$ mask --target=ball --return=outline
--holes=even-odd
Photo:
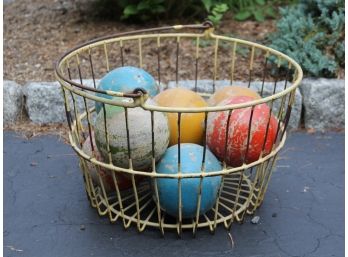
[[[97,168],[97,166],[88,161],[86,161],[88,171],[94,184],[100,185],[100,182],[98,174],[100,175],[102,182],[107,193],[113,192],[116,190],[112,174],[113,171],[106,169],[102,167]],[[119,189],[120,190],[124,190],[132,187],[132,183],[130,178],[123,174],[117,173],[116,177]],[[84,153],[90,156],[93,156],[91,144],[91,140],[90,136],[88,136],[82,146]],[[94,137],[94,133],[92,131],[92,140],[94,148],[94,155],[97,160],[102,162],[104,161],[99,150],[97,149],[96,144]]]
[[[159,86],[154,79],[149,73],[142,69],[136,67],[128,66],[124,66],[115,69],[107,73],[99,82],[98,89],[114,91],[119,92],[133,92],[134,89],[138,88],[142,88],[146,90],[151,97],[155,96],[159,91]],[[97,96],[102,97],[109,99],[120,99],[120,97],[111,97],[113,96],[98,93]],[[102,103],[96,101],[96,111],[98,114],[102,107]],[[121,107],[114,106],[116,109]]]
[[[150,112],[139,107],[127,109],[130,154],[132,159],[133,169],[142,171],[146,171],[151,167],[152,161],[152,139],[151,116]],[[129,159],[126,123],[125,110],[112,112],[107,110],[105,116],[107,127],[109,141],[109,145],[112,157],[113,165],[124,168],[129,168]],[[154,149],[156,162],[164,154],[169,142],[169,131],[168,120],[165,113],[158,112],[154,112]],[[95,128],[95,132],[96,144],[101,153],[104,158],[108,158],[108,152],[105,129],[104,118],[104,112],[101,111],[96,117]],[[149,99],[146,103],[156,105],[154,101]]]
[[[178,189],[178,179],[160,178],[157,181],[157,185],[160,205],[163,210],[174,217],[178,217],[179,208],[178,207],[179,200]],[[200,178],[181,178],[182,214],[182,218],[192,218],[196,216],[196,211],[198,199],[198,194],[200,182]],[[203,147],[196,144],[184,143],[180,145],[181,167],[181,171],[183,174],[188,173],[200,173],[201,169],[203,154]],[[221,176],[204,177],[202,183],[201,204],[199,212],[200,215],[205,213],[213,207],[216,201],[219,188],[221,184]],[[178,173],[178,145],[175,145],[168,148],[163,157],[157,165],[157,172],[163,174],[174,174]],[[222,169],[220,163],[214,155],[206,148],[205,171],[207,172],[218,171]]]
[[[247,96],[251,97],[255,99],[260,99],[261,97],[258,93],[251,89],[246,87],[238,86],[226,86],[216,91],[207,101],[209,106],[215,106],[222,101],[233,96]]]
[[[247,147],[249,128],[252,107],[249,107],[233,110],[231,114],[228,132],[226,156],[226,162],[229,166],[236,167],[240,166],[244,162],[248,164],[259,159],[259,158],[264,147],[263,156],[269,154],[272,149],[276,136],[278,123],[276,118],[271,114],[268,105],[263,103],[255,106],[252,117],[249,144]],[[209,115],[207,129],[207,143],[211,151],[222,161],[224,160],[225,152],[226,133],[228,116],[228,111],[221,112],[216,112]],[[223,101],[218,105],[225,105],[243,103],[254,100],[254,98],[246,96],[234,96]],[[268,132],[266,133],[267,127],[268,125]]]
[[[161,106],[170,107],[205,107],[208,105],[201,96],[194,92],[190,90],[183,88],[172,88],[161,92],[155,97],[155,101]],[[204,125],[205,113],[181,113],[180,130],[180,143],[192,143],[201,144],[203,139],[204,131]],[[178,113],[168,113],[169,126],[170,130],[170,141],[169,145],[173,145],[178,143]]]

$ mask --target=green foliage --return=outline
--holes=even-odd
[[[297,3],[297,0],[225,0],[224,2],[228,5],[229,9],[234,13],[234,19],[242,21],[253,18],[257,21],[261,22],[268,18],[276,18],[277,14],[277,6],[292,4]]]
[[[226,3],[219,3],[218,1],[208,0],[202,0],[202,2],[206,11],[208,12],[208,19],[214,23],[215,25],[219,24],[223,17],[223,16],[228,10],[229,9]]]
[[[253,18],[257,21],[264,21],[266,17],[275,18],[276,16],[276,10],[274,9],[273,2],[275,1],[257,0],[236,1],[231,0],[229,4],[230,8],[235,12],[234,18],[237,20],[242,21],[252,18]]]
[[[124,5],[123,14],[120,19],[127,19],[133,17],[137,17],[141,20],[145,21],[150,19],[151,17],[165,13],[166,10],[164,4],[165,0],[142,0],[137,3]]]
[[[224,15],[228,12],[232,12],[234,19],[242,21],[249,19],[254,19],[261,22],[267,18],[275,18],[277,14],[276,6],[282,5],[286,3],[292,3],[298,0],[194,0],[190,1],[184,0],[103,0],[95,0],[96,2],[95,8],[103,15],[119,17],[123,20],[140,21],[145,21],[157,19],[170,19],[175,18],[198,19],[202,20],[207,17],[210,20],[216,25],[220,23]]]
[[[134,22],[143,22],[153,20],[182,18],[184,17],[189,19],[196,18],[204,19],[199,14],[205,14],[204,7],[201,0],[188,1],[184,0],[94,0],[94,9],[99,17],[118,19]]]
[[[282,17],[277,24],[277,31],[269,36],[270,42],[270,47],[278,50],[286,54],[291,57],[299,63],[307,75],[314,76],[334,77],[337,73],[340,66],[344,68],[344,19],[345,13],[343,0],[301,0],[299,4],[295,6],[279,9]]]
[[[184,16],[195,18],[199,16],[199,14],[205,14],[215,25],[219,24],[223,16],[228,10],[228,6],[221,1],[213,0],[179,1],[151,0],[140,0],[131,2],[123,0],[119,0],[118,2],[123,11],[121,19],[129,19],[145,21],[155,17],[165,16],[166,18],[170,18]],[[199,18],[203,19],[203,16]]]

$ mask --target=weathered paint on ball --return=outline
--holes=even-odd
[[[146,90],[151,97],[155,96],[159,91],[159,86],[154,79],[149,73],[142,69],[136,67],[128,66],[124,66],[115,69],[109,72],[101,79],[99,84],[98,89],[120,92],[131,92],[137,88],[142,88]],[[98,93],[97,96],[102,97],[109,99],[121,99],[118,97],[111,97],[113,96]],[[96,111],[98,114],[101,108],[102,108],[102,104],[100,102],[96,102]],[[119,111],[122,107],[113,106],[112,108],[118,108]]]
[[[207,101],[209,106],[215,106],[224,100],[234,96],[247,96],[251,97],[255,99],[260,99],[261,97],[258,93],[251,89],[246,87],[238,86],[226,86],[216,91]]]
[[[231,114],[227,140],[226,162],[229,166],[236,167],[240,166],[244,162],[248,164],[259,159],[264,145],[264,156],[270,153],[272,149],[276,135],[278,123],[272,113],[270,118],[270,110],[267,104],[259,104],[254,107],[251,124],[249,146],[247,146],[249,126],[251,115],[252,107],[249,107],[233,110]],[[228,116],[228,111],[224,111],[220,112],[212,113],[208,116],[207,137],[207,143],[211,151],[222,161],[224,160],[225,152],[226,133]],[[254,100],[252,97],[242,96],[235,96],[221,102],[219,105],[237,104]],[[269,123],[268,132],[266,133],[268,123]],[[268,135],[265,143],[266,134]],[[246,152],[248,147],[248,152]]]
[[[194,92],[190,90],[183,88],[172,88],[161,92],[155,97],[155,101],[161,106],[170,107],[205,107],[208,105],[201,96]],[[203,139],[204,131],[204,125],[205,113],[181,113],[180,136],[180,143],[192,143],[201,144]],[[173,145],[178,143],[178,113],[168,113],[169,124],[170,130],[170,141],[169,145]]]
[[[128,108],[128,121],[131,156],[133,163],[133,169],[138,170],[146,171],[151,167],[152,161],[152,140],[151,117],[151,112],[143,109],[140,106],[135,108]],[[109,140],[109,144],[113,162],[116,166],[124,168],[129,168],[128,148],[126,124],[125,111],[120,112],[114,112],[111,116],[106,112],[106,120]],[[158,112],[154,112],[154,144],[155,156],[156,162],[162,156],[168,146],[169,140],[169,129],[167,117],[165,113]],[[95,135],[97,146],[104,158],[108,156],[106,136],[105,134],[104,113],[100,112],[96,117],[95,128]],[[150,99],[146,102],[152,105],[156,105],[156,103]]]
[[[178,217],[179,210],[178,205],[179,201],[178,186],[178,179],[161,178],[157,180],[160,205],[163,210],[174,217]],[[181,179],[182,213],[182,218],[192,218],[196,216],[200,178],[186,178]],[[203,152],[203,147],[196,144],[184,143],[180,145],[181,167],[181,171],[183,174],[188,173],[200,173],[202,164]],[[200,215],[205,213],[213,207],[216,201],[219,188],[221,184],[221,176],[204,177],[202,183],[201,204],[199,213]],[[178,145],[175,145],[168,148],[163,157],[157,165],[157,172],[163,174],[178,174]],[[218,171],[222,169],[220,163],[214,155],[207,148],[205,163],[205,172]]]
[[[88,171],[91,177],[94,184],[100,185],[100,182],[98,174],[100,175],[102,182],[107,193],[113,192],[116,190],[112,174],[113,171],[100,167],[99,168],[95,165],[88,161],[86,161]],[[117,173],[116,177],[119,190],[124,190],[132,187],[131,178],[127,177],[127,175]],[[90,136],[88,136],[82,146],[84,153],[90,156],[93,156]],[[92,139],[94,151],[94,155],[97,160],[102,162],[104,161],[99,150],[97,149],[96,144],[94,137],[94,132],[92,132]]]

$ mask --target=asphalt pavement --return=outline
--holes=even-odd
[[[4,229],[3,234],[4,256],[48,257],[77,256],[154,256],[184,256],[275,257],[299,256],[304,257],[315,257],[344,256],[344,133],[329,133],[321,134],[291,133],[282,151],[268,188],[263,205],[257,211],[255,215],[261,217],[257,225],[250,222],[251,217],[247,217],[243,224],[233,224],[230,231],[234,241],[233,248],[227,232],[221,225],[213,236],[206,229],[200,230],[194,239],[189,231],[180,240],[174,232],[167,232],[163,239],[157,229],[147,229],[142,233],[138,233],[134,226],[127,230],[123,229],[121,223],[110,224],[107,218],[100,218],[95,209],[91,208],[87,199],[77,158],[70,146],[65,144],[54,136],[42,136],[28,140],[13,132],[4,132]]]

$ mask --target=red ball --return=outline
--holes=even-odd
[[[271,152],[276,137],[278,122],[272,113],[270,118],[270,109],[266,103],[255,105],[252,115],[250,137],[249,142],[249,146],[247,147],[250,120],[252,111],[252,107],[247,107],[233,110],[230,116],[226,154],[226,164],[233,167],[241,166],[243,162],[248,164],[259,159],[263,148],[264,147],[263,157]],[[208,118],[207,135],[207,144],[211,151],[222,161],[224,161],[227,123],[229,111],[222,111],[220,112],[210,113]],[[254,100],[254,98],[246,96],[234,96],[219,103],[219,106],[224,105],[243,103]],[[265,141],[267,126],[268,122],[269,124],[266,142]]]

